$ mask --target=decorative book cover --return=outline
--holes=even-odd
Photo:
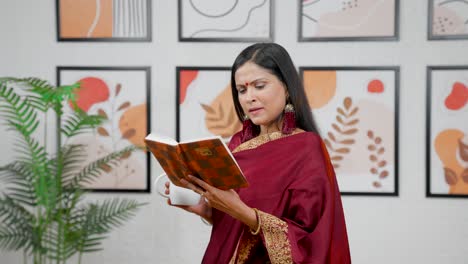
[[[199,177],[209,184],[215,187],[226,190],[227,189],[247,187],[248,183],[234,158],[229,150],[220,137],[213,137],[178,143],[173,139],[152,133],[145,138],[145,143],[158,161],[163,169],[174,184],[179,185],[180,179],[185,178],[190,174]]]

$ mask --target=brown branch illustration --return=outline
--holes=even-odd
[[[337,108],[336,122],[331,125],[332,129],[327,134],[327,138],[323,139],[330,153],[330,158],[335,169],[339,168],[340,166],[339,162],[343,160],[345,155],[350,152],[350,145],[355,144],[355,139],[352,138],[359,130],[355,126],[359,123],[359,119],[355,116],[359,109],[357,106],[353,106],[353,103],[351,97],[346,97],[343,102],[343,106]]]
[[[380,181],[388,177],[389,173],[387,167],[388,163],[383,157],[384,152],[385,154],[385,149],[382,145],[382,139],[376,135],[372,130],[368,130],[367,136],[370,141],[369,146],[368,144],[368,149],[370,153],[369,158],[373,165],[370,169],[370,172],[374,175],[378,176],[377,180],[373,182],[373,186],[379,189],[382,185]]]

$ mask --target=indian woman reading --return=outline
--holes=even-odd
[[[284,48],[275,43],[259,43],[248,47],[239,54],[232,67],[231,76],[232,93],[235,107],[239,119],[243,121],[243,129],[232,137],[229,146],[249,183],[249,187],[237,190],[221,190],[211,186],[196,177],[191,176],[189,181],[182,181],[185,186],[201,194],[203,198],[196,206],[177,206],[199,215],[213,225],[210,239],[202,263],[287,263],[346,264],[351,263],[347,234],[341,199],[334,171],[327,152],[313,119],[302,84],[290,56]],[[168,183],[166,192],[170,192]]]

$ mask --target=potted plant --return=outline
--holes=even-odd
[[[122,157],[131,152],[136,151],[137,147],[127,147],[90,163],[83,167],[82,162],[86,159],[83,145],[65,144],[59,145],[54,153],[48,153],[46,146],[46,134],[43,140],[37,139],[38,129],[47,126],[47,115],[53,114],[57,115],[57,131],[58,143],[63,135],[70,138],[100,125],[105,119],[101,116],[87,114],[76,107],[72,114],[65,114],[62,110],[65,103],[76,106],[75,94],[80,84],[55,87],[40,79],[34,78],[17,79],[13,78],[0,78],[0,113],[3,123],[18,136],[15,142],[15,156],[12,162],[0,167],[0,182],[2,189],[0,196],[0,248],[8,250],[20,251],[24,252],[24,264],[32,257],[33,263],[64,263],[77,253],[79,264],[84,253],[101,250],[101,242],[112,229],[121,225],[133,216],[144,205],[134,200],[114,198],[96,202],[85,202],[83,198],[86,192],[82,184],[91,182],[106,170],[117,165]]]

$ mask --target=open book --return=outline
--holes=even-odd
[[[182,142],[179,143],[172,138],[152,133],[145,138],[145,142],[149,149],[158,161],[173,184],[180,185],[179,181],[183,178],[187,179],[188,175],[196,176],[213,186],[225,190],[235,188],[247,187],[248,183],[232,154],[220,137],[212,137]]]

